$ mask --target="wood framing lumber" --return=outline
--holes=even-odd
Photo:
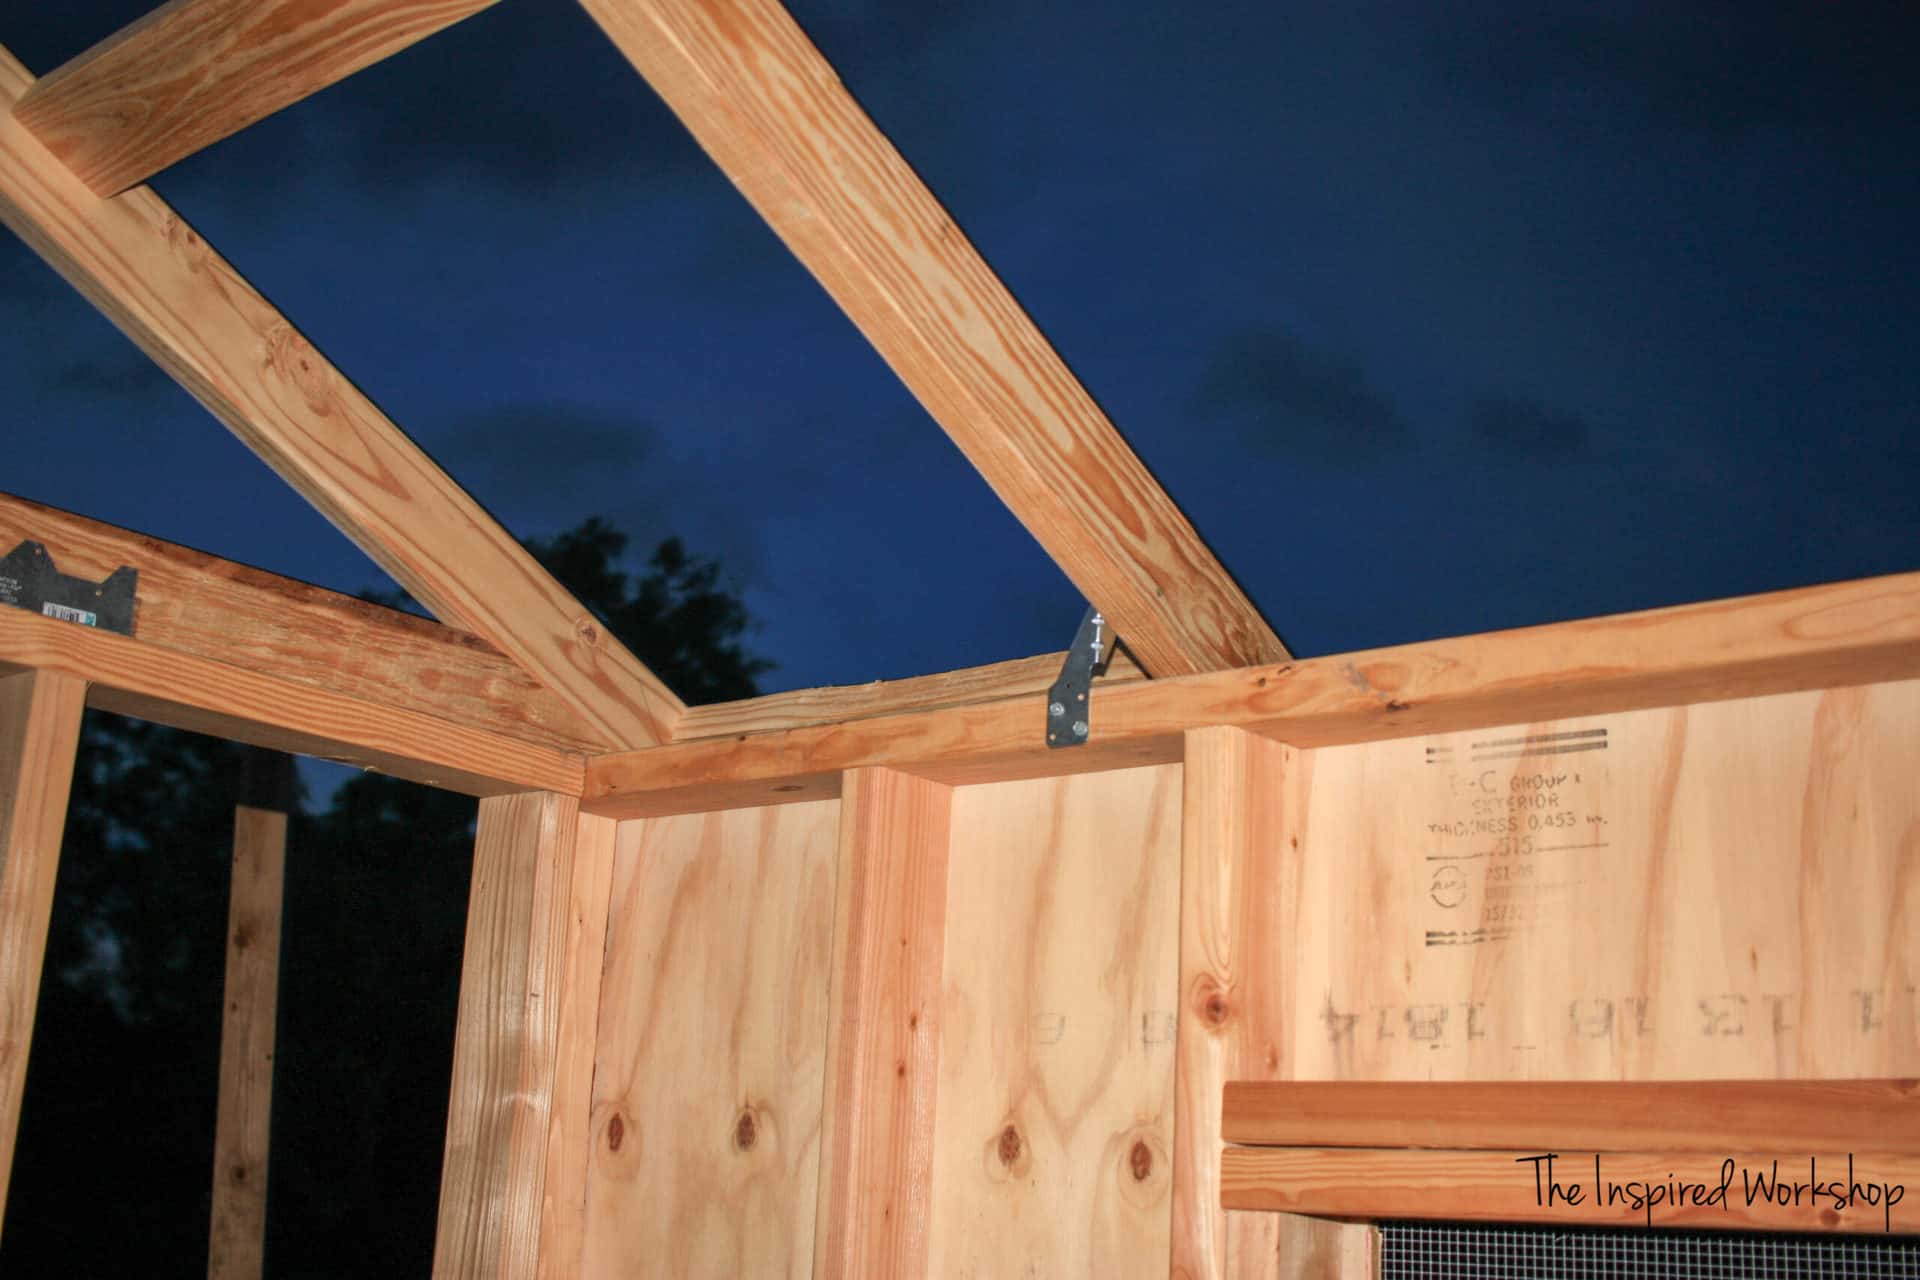
[[[313,755],[469,794],[488,795],[533,788],[578,794],[584,758],[547,747],[481,731],[397,707],[352,698],[191,655],[157,648],[135,639],[0,606],[0,674],[29,668],[91,682],[88,703],[106,710],[291,753]]]
[[[14,109],[16,117],[96,195],[110,197],[232,134],[485,8],[496,0],[172,0],[41,78]]]
[[[566,886],[567,912],[560,971],[561,987],[552,1000],[557,1007],[551,1108],[541,1203],[541,1224],[536,1275],[539,1280],[572,1280],[581,1274],[585,1247],[589,1165],[595,1132],[592,1115],[594,1066],[618,824],[610,819],[580,813],[577,820],[574,855]]]
[[[0,673],[0,1210],[4,1209],[14,1154],[57,869],[85,695],[85,683],[64,674],[42,672]]]
[[[1219,1207],[1220,1093],[1228,1081],[1280,1068],[1284,1021],[1280,1005],[1291,960],[1289,941],[1266,925],[1267,914],[1288,896],[1288,862],[1280,816],[1287,799],[1281,780],[1285,746],[1241,729],[1222,726],[1190,730],[1185,739],[1183,772],[1180,973],[1181,1004],[1178,1010],[1172,1208],[1172,1275],[1189,1280],[1235,1274],[1228,1262],[1236,1251],[1249,1255],[1244,1275],[1273,1275],[1287,1244],[1279,1218],[1254,1221],[1271,1239],[1231,1242],[1229,1216]]]
[[[1651,1150],[1720,1153],[1739,1150],[1854,1149],[1920,1155],[1920,1081],[1901,1079],[1854,1080],[1562,1081],[1486,1082],[1228,1081],[1223,1092],[1222,1125],[1225,1141],[1246,1145],[1528,1149]]]
[[[822,1277],[925,1276],[932,1217],[934,1122],[937,1096],[952,789],[891,770],[870,769],[851,772],[843,792],[820,1169],[814,1240],[814,1274]]]
[[[576,860],[579,814],[575,798],[549,794],[488,797],[480,805],[460,997],[434,1270],[436,1278],[527,1277],[537,1270],[561,1025],[576,904],[572,879],[577,868],[596,876],[595,859]],[[574,1148],[584,1163],[586,1132],[583,1127]],[[576,1017],[568,1030],[577,1035],[588,1030]]]
[[[1379,1280],[1381,1268],[1380,1229],[1370,1223],[1341,1221],[1275,1212],[1229,1212],[1224,1214],[1228,1247],[1222,1274],[1232,1280]],[[1181,1280],[1187,1275],[1176,1265],[1172,1274]]]
[[[882,765],[953,784],[1116,768],[1180,759],[1185,729],[1228,724],[1299,746],[1322,746],[1525,722],[1920,677],[1920,572],[1206,675],[1123,684],[1095,698],[1088,745],[1053,752],[1043,745],[1042,709],[1031,696],[865,720],[686,743],[595,758],[588,766],[583,804],[589,811],[625,817],[837,796],[841,770]]]
[[[1154,676],[1169,676],[1285,660],[1286,648],[1007,290],[776,0],[581,0],[586,9],[843,309],[1015,514]]]
[[[208,1280],[259,1280],[264,1264],[269,1148],[286,840],[293,781],[293,760],[279,752],[252,750],[235,815],[208,1258]]]
[[[799,690],[689,708],[676,727],[675,741],[761,733],[949,707],[1045,692],[1059,677],[1066,654],[1062,652],[911,678],[849,686],[833,686]],[[1094,688],[1100,689],[1144,678],[1144,674],[1124,653],[1117,655],[1107,671],[1095,679]]]
[[[1920,1197],[1905,1189],[1920,1187],[1920,1157],[1839,1150],[1698,1153],[1660,1149],[1605,1153],[1557,1151],[1552,1178],[1580,1190],[1580,1203],[1551,1199],[1534,1174],[1546,1176],[1543,1151],[1233,1147],[1223,1154],[1221,1199],[1230,1210],[1264,1209],[1331,1217],[1544,1223],[1560,1227],[1645,1226],[1775,1231],[1920,1232]],[[1757,1191],[1760,1179],[1785,1182],[1785,1203]],[[1823,1194],[1791,1193],[1794,1183],[1822,1186]],[[1726,1195],[1699,1203],[1730,1174]],[[1840,1208],[1833,1192],[1843,1198],[1855,1182],[1863,1189]],[[1674,1190],[1681,1182],[1700,1191]]]
[[[105,201],[96,198],[9,113],[32,79],[8,51],[0,51],[0,183],[0,221],[4,221],[242,440],[440,619],[488,640],[546,686],[611,746],[637,747],[665,741],[683,708],[681,702],[480,507],[334,367],[166,204],[144,187]]]
[[[135,635],[142,643],[186,653],[366,701],[412,710],[475,728],[575,752],[594,753],[605,743],[553,695],[485,641],[441,624],[0,493],[0,552],[29,537],[45,545],[61,572],[96,580],[125,564],[139,573]]]

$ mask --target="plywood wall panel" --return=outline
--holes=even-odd
[[[939,1086],[936,1106],[929,1275],[944,1277],[1165,1276],[1168,1269],[1171,1205],[1181,792],[1179,766],[1159,767],[958,788],[953,792]]]
[[[587,1276],[803,1276],[811,1274],[834,907],[838,800],[621,823],[616,850],[594,1086],[584,1271]]]
[[[1299,755],[1308,801],[1287,814],[1301,843],[1300,893],[1275,928],[1299,941],[1285,1032],[1298,1079],[1646,1079],[1891,1076],[1920,1072],[1920,785],[1920,682],[1905,682],[1318,750]]]

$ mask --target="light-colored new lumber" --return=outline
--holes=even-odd
[[[57,870],[85,695],[85,683],[66,675],[42,672],[0,674],[0,1210],[4,1210],[12,1166]]]
[[[547,687],[611,745],[633,747],[665,742],[682,708],[681,702],[481,508],[170,208],[145,187],[103,202],[89,191],[9,112],[33,81],[10,53],[0,53],[0,171],[0,221],[4,221],[242,440],[440,619],[487,639]]]
[[[843,791],[821,1163],[814,1238],[816,1277],[921,1276],[927,1272],[935,1109],[938,1081],[951,790],[940,784],[877,768],[850,773]]]
[[[1379,1280],[1382,1260],[1379,1228],[1369,1223],[1348,1222],[1276,1212],[1225,1211],[1228,1247],[1223,1274],[1233,1280]],[[1177,1264],[1172,1274],[1178,1280],[1186,1280],[1187,1274]]]
[[[1284,893],[1245,905],[1252,927],[1283,940],[1292,962],[1278,974],[1269,1039],[1283,1076],[1353,1085],[1249,1085],[1248,1097],[1285,1089],[1321,1115],[1295,1123],[1266,1115],[1252,1133],[1314,1142],[1311,1147],[1230,1148],[1222,1158],[1223,1205],[1343,1217],[1424,1217],[1535,1221],[1566,1227],[1646,1220],[1643,1208],[1537,1205],[1529,1156],[1557,1152],[1561,1178],[1591,1182],[1594,1150],[1602,1151],[1608,1183],[1718,1180],[1724,1159],[1736,1159],[1732,1209],[1654,1210],[1653,1224],[1772,1230],[1884,1230],[1881,1212],[1746,1202],[1742,1179],[1761,1170],[1804,1181],[1815,1153],[1824,1178],[1846,1178],[1850,1150],[1860,1177],[1914,1184],[1913,1078],[1920,1072],[1920,954],[1915,951],[1914,833],[1920,830],[1920,680],[1901,681],[1527,722],[1468,732],[1317,748],[1287,757],[1277,838],[1296,868]],[[1465,1141],[1493,1152],[1399,1144]]]
[[[1311,785],[1292,808],[1286,843],[1299,839],[1300,883],[1289,910],[1268,913],[1260,924],[1293,940],[1281,1044],[1300,1080],[1404,1081],[1902,1079],[1920,1076],[1920,885],[1912,874],[1920,814],[1920,679],[1598,716],[1579,716],[1445,736],[1324,748],[1301,754]],[[1675,1132],[1716,1123],[1711,1112],[1671,1119]]]
[[[579,1275],[677,1278],[695,1276],[811,1277],[832,972],[840,802],[828,802],[621,823],[617,842],[595,1065],[586,1246]]]
[[[1533,1158],[1547,1154],[1536,1150],[1387,1150],[1363,1148],[1230,1147],[1223,1157],[1221,1199],[1232,1210],[1266,1209],[1328,1216],[1538,1223],[1559,1227],[1644,1226],[1761,1231],[1832,1231],[1880,1234],[1920,1232],[1920,1157],[1840,1150],[1703,1153],[1655,1150],[1603,1154],[1596,1178],[1593,1152],[1559,1153],[1553,1178],[1582,1188],[1580,1204],[1552,1200],[1536,1184]],[[1841,1208],[1832,1195],[1803,1193],[1783,1204],[1757,1193],[1749,1202],[1756,1175],[1827,1188],[1839,1182],[1841,1196],[1857,1180],[1863,1192]],[[1700,1204],[1730,1173],[1728,1193]],[[1699,1193],[1670,1190],[1682,1182],[1701,1188]],[[1647,1192],[1636,1201],[1629,1183],[1639,1183]],[[1648,1204],[1656,1187],[1663,1193],[1659,1203]]]
[[[576,752],[596,753],[605,744],[578,716],[484,640],[438,623],[0,493],[0,553],[28,537],[45,545],[60,572],[97,581],[123,564],[138,570],[136,637],[142,642],[363,700],[408,709],[482,730]]]
[[[1067,654],[1060,652],[923,676],[858,685],[811,688],[689,708],[676,727],[676,742],[780,731],[959,706],[1045,692],[1059,677]],[[1109,669],[1093,681],[1096,691],[1145,678],[1137,666],[1122,653],[1115,656]]]
[[[1172,1275],[1189,1278],[1240,1276],[1362,1276],[1373,1255],[1371,1227],[1283,1215],[1226,1214],[1218,1200],[1222,1087],[1234,1079],[1286,1077],[1294,1063],[1278,1031],[1286,1025],[1284,1001],[1295,938],[1269,921],[1288,918],[1298,883],[1298,856],[1284,821],[1305,795],[1299,751],[1234,727],[1212,727],[1187,733],[1183,772],[1179,1022],[1172,1218]]]
[[[1160,763],[1180,759],[1184,730],[1227,724],[1300,746],[1336,745],[1525,722],[1920,677],[1920,573],[1903,575],[1189,677],[1122,684],[1094,696],[1089,744],[1064,751],[1045,748],[1043,709],[1035,695],[857,721],[690,742],[596,758],[589,766],[583,803],[590,811],[625,817],[837,796],[841,770],[886,766],[953,784]]]
[[[1920,1157],[1920,1081],[1909,1079],[1843,1080],[1567,1081],[1487,1082],[1229,1081],[1224,1090],[1222,1130],[1226,1141],[1242,1145],[1626,1150],[1643,1149],[1702,1152],[1831,1148],[1899,1152]]]
[[[250,775],[235,813],[218,1097],[215,1132],[208,1280],[259,1280],[264,1264],[271,1110],[284,873],[293,761],[276,753],[255,752],[246,764]]]
[[[386,704],[349,697],[212,660],[148,645],[137,639],[45,617],[10,607],[0,607],[0,673],[31,668],[90,682],[89,704],[106,710],[286,752],[313,755],[477,796],[537,788],[577,795],[582,782],[584,758],[549,747],[489,733]]]
[[[1181,783],[1177,765],[958,788],[953,791],[939,1068],[927,1276],[1041,1276],[1164,1277],[1168,1274],[1173,1148]]]
[[[17,118],[96,195],[109,197],[141,183],[176,162],[494,3],[490,0],[172,0],[41,78],[14,108]]]
[[[590,847],[581,855],[577,801],[570,796],[531,793],[487,798],[480,805],[460,994],[434,1270],[442,1278],[526,1277],[536,1273],[543,1222],[549,1218],[544,1202],[559,1064],[569,1063],[568,1087],[577,1099],[578,1044],[562,1046],[561,1032],[578,1037],[583,1029],[577,1005],[563,1015],[571,982],[580,976],[579,946],[586,940],[573,923],[585,912],[590,933],[594,885],[585,882],[576,896],[575,874],[591,880],[598,871],[592,842],[604,838],[604,827],[589,832]],[[568,1107],[572,1119],[579,1120],[577,1102]]]
[[[587,1177],[593,1141],[592,1084],[617,824],[609,819],[583,814],[578,817],[573,864],[567,887],[568,903],[557,1017],[555,1058],[537,1270],[539,1280],[573,1280],[580,1275],[586,1231]]]
[[[1098,607],[1150,674],[1168,676],[1284,660],[1288,651],[1007,290],[776,0],[582,0],[586,9],[831,295],[1083,594]]]

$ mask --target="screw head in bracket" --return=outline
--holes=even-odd
[[[1049,717],[1056,718],[1063,716],[1065,712],[1065,708],[1063,704],[1057,701],[1049,703],[1048,711]]]
[[[1087,736],[1089,729],[1088,723],[1085,720],[1073,722],[1072,729],[1074,733],[1077,737],[1083,737]]]

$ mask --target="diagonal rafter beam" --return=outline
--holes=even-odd
[[[439,618],[488,640],[546,687],[612,746],[637,747],[666,742],[685,706],[479,506],[165,203],[144,187],[104,202],[95,197],[9,114],[0,114],[0,220],[12,228],[231,430]],[[0,112],[9,112],[33,80],[5,48],[0,48]]]
[[[1285,660],[1288,651],[1006,289],[776,0],[581,0],[586,9],[837,302],[1080,590],[1105,612],[1121,639],[1153,675],[1178,675]]]
[[[172,164],[497,2],[493,0],[173,0],[41,78],[14,109],[21,122],[98,196],[112,196],[147,180]]]

